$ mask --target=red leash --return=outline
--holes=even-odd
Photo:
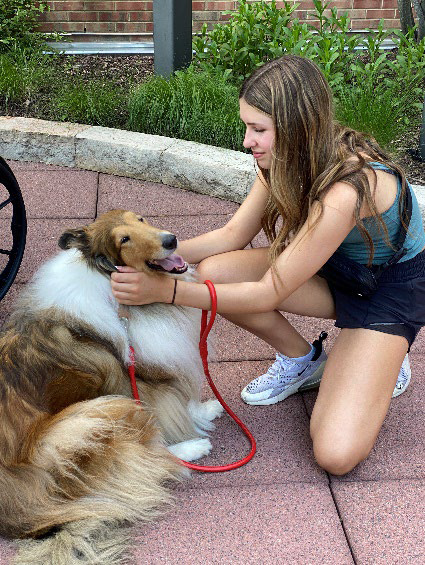
[[[130,379],[131,387],[134,400],[135,398],[136,403],[140,405],[141,403],[136,382],[135,369],[135,352],[133,346],[129,345],[130,355],[130,363],[128,367],[128,371]]]
[[[255,439],[249,430],[224,401],[211,378],[208,365],[208,360],[207,339],[215,319],[217,308],[217,298],[215,289],[213,283],[208,280],[205,283],[209,290],[211,297],[211,314],[209,322],[207,324],[207,310],[202,311],[200,340],[199,344],[199,348],[205,375],[208,382],[217,399],[226,411],[239,426],[248,438],[251,444],[251,450],[249,454],[242,459],[230,464],[222,466],[206,466],[193,464],[182,460],[179,460],[183,465],[193,470],[205,472],[223,472],[235,469],[242,466],[252,459],[256,451],[256,444]],[[132,388],[133,396],[138,404],[140,404],[140,400],[137,387],[135,373],[135,356],[133,347],[130,345],[130,364],[128,369]]]

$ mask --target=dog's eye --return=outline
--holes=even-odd
[[[144,218],[142,217],[138,219],[140,222],[144,222]]]
[[[123,244],[129,241],[130,241],[130,237],[129,236],[125,236],[121,238],[121,244]]]

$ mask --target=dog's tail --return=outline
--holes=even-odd
[[[70,406],[49,420],[34,441],[31,458],[28,463],[0,471],[1,534],[9,537],[34,538],[20,542],[15,564],[36,565],[113,564],[126,562],[123,556],[126,545],[127,527],[139,520],[148,521],[158,515],[165,504],[171,502],[167,481],[181,479],[186,472],[159,442],[156,430],[146,412],[129,399],[121,397],[101,397]]]

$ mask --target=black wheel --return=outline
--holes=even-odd
[[[20,189],[16,179],[12,171],[4,159],[0,157],[0,217],[1,221],[0,246],[0,300],[5,296],[15,278],[22,260],[25,247],[27,227],[25,208],[24,203]],[[10,219],[10,232],[2,226],[7,226]]]

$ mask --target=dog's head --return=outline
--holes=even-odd
[[[181,257],[173,253],[177,246],[177,238],[170,232],[158,229],[151,225],[142,217],[130,211],[122,210],[112,210],[100,216],[93,224],[74,229],[70,229],[64,232],[59,240],[59,246],[63,249],[75,248],[81,251],[89,266],[105,273],[109,273],[116,270],[115,266],[121,266],[126,265],[150,274],[159,272],[175,274],[182,274],[187,270],[188,266]]]

